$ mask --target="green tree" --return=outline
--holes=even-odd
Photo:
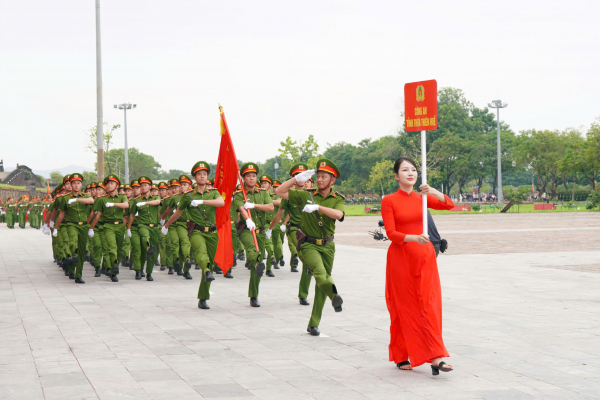
[[[97,181],[97,176],[96,172],[89,171],[85,171],[82,173],[84,180],[84,181],[87,185],[88,184],[92,182]]]
[[[160,169],[161,165],[155,160],[153,156],[140,152],[136,147],[128,149],[129,167],[129,181],[137,178],[142,175],[146,175],[152,179],[160,179],[161,174]],[[108,171],[119,175],[124,180],[124,150],[122,147],[117,149],[111,149],[109,152],[105,153],[105,160]]]
[[[116,124],[109,128],[108,127],[108,123],[104,121],[103,125],[104,147],[104,154],[108,153],[113,136],[116,129],[120,128],[120,124]],[[87,133],[88,137],[88,140],[85,146],[86,150],[97,154],[97,126],[93,126],[92,128],[88,129]]]
[[[58,171],[52,171],[50,174],[50,181],[55,184],[57,185],[62,183],[63,177],[63,175]]]
[[[370,178],[368,186],[372,189],[376,191],[381,190],[381,195],[385,196],[384,187],[390,192],[389,188],[391,183],[395,182],[393,169],[394,165],[393,161],[388,160],[384,160],[375,164],[371,170]]]
[[[308,167],[313,167],[320,156],[319,151],[319,146],[313,135],[309,135],[308,139],[303,143],[299,144],[288,136],[285,141],[280,142],[279,155],[281,162],[280,168],[287,172],[294,164],[299,162],[306,163]]]

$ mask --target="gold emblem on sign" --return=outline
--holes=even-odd
[[[424,91],[424,87],[422,85],[418,85],[416,89],[416,101],[424,101],[425,97]]]

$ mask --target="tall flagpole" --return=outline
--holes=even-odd
[[[103,117],[102,84],[102,74],[101,51],[101,41],[100,18],[100,0],[95,0],[96,33],[96,70],[97,92],[97,177],[100,182],[104,179],[104,154],[103,147],[104,143],[103,138]]]
[[[426,154],[426,131],[422,129],[421,134],[421,155],[422,161],[421,159],[422,173],[422,184],[427,184],[427,177]],[[428,225],[427,202],[427,195],[423,195],[422,198],[423,227],[423,234],[428,236]]]

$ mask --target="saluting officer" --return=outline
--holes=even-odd
[[[316,281],[314,303],[311,317],[307,329],[310,334],[316,336],[320,334],[318,327],[320,323],[322,312],[326,297],[329,297],[336,312],[341,312],[343,301],[331,276],[335,252],[334,236],[336,220],[343,221],[345,213],[345,200],[343,196],[332,191],[331,187],[340,176],[340,171],[334,163],[325,157],[317,161],[317,190],[311,192],[296,190],[289,190],[298,182],[305,182],[314,174],[314,170],[306,171],[283,183],[276,191],[279,196],[288,199],[290,206],[302,208],[301,231],[306,235],[304,238],[300,237],[299,255],[304,264],[309,268]]]
[[[260,279],[265,271],[265,267],[263,260],[265,250],[266,232],[266,213],[274,211],[271,196],[264,190],[256,186],[259,169],[255,163],[250,162],[243,165],[241,169],[241,173],[248,201],[244,202],[243,193],[240,191],[235,194],[234,199],[235,207],[239,212],[245,224],[239,235],[239,239],[245,249],[251,272],[248,294],[250,298],[250,303],[252,307],[261,307],[258,299]],[[253,236],[251,232],[254,228],[259,249],[256,251],[254,243]],[[252,218],[249,218],[249,213]]]

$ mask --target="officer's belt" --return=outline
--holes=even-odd
[[[331,236],[326,238],[315,238],[307,236],[305,242],[306,242],[317,245],[326,245],[334,240],[334,235]]]
[[[121,221],[115,221],[111,222],[101,222],[97,225],[118,225],[124,223]]]
[[[138,226],[156,227],[159,225],[157,224],[142,224],[138,223]]]
[[[88,223],[86,222],[65,222],[66,224],[81,225],[85,225]]]
[[[215,226],[203,226],[196,224],[195,225],[193,229],[193,230],[200,231],[200,232],[213,233],[217,231],[217,227]]]
[[[299,228],[301,227],[301,224],[295,224],[289,223],[287,224],[288,228],[294,227]]]
[[[258,234],[263,233],[261,232],[266,232],[266,228],[262,228],[262,229],[258,227],[255,228],[255,233]],[[244,230],[249,230],[246,225],[243,229]]]

